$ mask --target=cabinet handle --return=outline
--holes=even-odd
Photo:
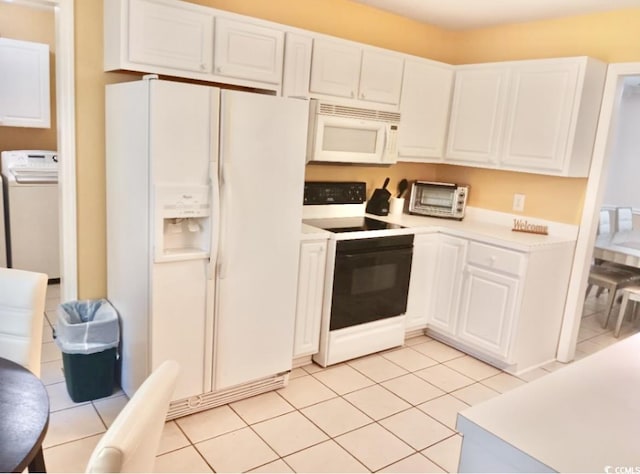
[[[217,67],[216,70],[217,73],[222,73],[222,69],[221,67]]]
[[[363,93],[361,93],[360,96],[361,99],[365,99],[365,94]]]
[[[200,69],[204,71],[206,68],[205,64],[201,64],[200,67]]]
[[[490,265],[492,266],[494,265],[496,261],[496,257],[494,256],[492,256],[488,258]]]
[[[350,95],[352,99],[353,98],[355,97],[355,92],[353,91],[352,90]]]

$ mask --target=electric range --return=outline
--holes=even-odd
[[[323,367],[400,345],[404,342],[405,326],[404,322],[407,303],[413,247],[413,233],[411,229],[365,215],[366,184],[362,182],[305,182],[303,222],[308,225],[329,231],[324,297],[319,352],[312,358]]]

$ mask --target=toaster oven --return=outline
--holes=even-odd
[[[466,205],[469,188],[467,185],[461,185],[450,183],[423,181],[415,181],[412,185],[409,206],[409,212],[413,214],[462,220],[465,214]]]

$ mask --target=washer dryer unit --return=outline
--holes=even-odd
[[[59,246],[58,158],[56,151],[21,150],[17,151],[5,151],[1,153],[5,220],[7,259],[8,267],[45,273],[52,279],[60,279]]]

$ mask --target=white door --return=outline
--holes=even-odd
[[[432,288],[435,283],[436,266],[433,263],[437,261],[438,249],[438,234],[419,234],[414,237],[413,255],[412,260],[410,282],[405,320],[405,326],[406,330],[412,330],[426,327],[428,319],[429,306],[433,292]]]
[[[571,149],[568,143],[574,108],[578,104],[577,87],[580,64],[576,62],[558,61],[537,61],[533,63],[517,64],[513,66],[511,79],[502,162],[506,167],[541,172],[555,171],[560,172],[564,169],[565,161],[569,159]]]
[[[309,99],[309,86],[311,67],[311,58],[313,41],[311,37],[289,32],[285,34],[285,52],[283,72],[283,96],[288,97],[293,97]]]
[[[161,66],[169,68],[206,73],[212,71],[213,47],[213,15],[194,5],[184,2],[174,2],[170,3],[165,0],[129,0],[129,43],[128,58],[130,62]]]
[[[490,166],[497,165],[500,141],[502,137],[502,132],[508,76],[508,69],[504,66],[489,66],[475,65],[455,70],[456,73],[446,153],[446,158],[451,161],[475,163]]]
[[[469,264],[465,271],[465,280],[462,292],[462,300],[460,308],[458,335],[459,340],[492,355],[506,358],[511,329],[515,314],[515,306],[519,280],[516,278],[485,270]]]
[[[403,68],[404,61],[402,56],[388,53],[384,53],[376,51],[364,50],[362,57],[362,63],[358,99],[394,105],[397,105],[400,101],[400,95],[402,86]]]
[[[450,109],[451,93],[453,86],[453,68],[444,65],[440,66],[426,61],[406,60],[405,64],[401,100],[400,105],[401,121],[398,137],[398,145],[400,160],[404,158],[417,159],[425,159],[425,161],[442,161],[444,154],[444,148]]]
[[[316,39],[313,44],[312,65],[311,69],[310,92],[314,93],[355,99],[357,95],[360,76],[361,60],[362,53],[360,48],[344,43],[325,41]]]
[[[294,358],[318,352],[319,346],[320,328],[324,290],[324,283],[327,241],[307,241],[301,243],[296,310],[295,330],[293,354]]]
[[[45,128],[50,128],[49,46],[44,44],[0,38],[0,126],[11,126]]]
[[[460,292],[462,280],[462,272],[466,256],[467,240],[440,234],[438,234],[438,246],[437,259],[433,263],[435,267],[434,283],[432,287],[433,293],[429,302],[428,326],[448,334],[454,334],[456,330],[458,307],[460,300]]]
[[[216,74],[220,75],[276,84],[280,84],[282,80],[284,45],[284,33],[278,30],[222,18],[216,18],[215,25],[215,39],[214,70]]]
[[[198,258],[159,262],[151,264],[151,318],[150,323],[151,371],[166,359],[174,359],[180,363],[181,371],[173,399],[178,399],[200,394],[209,390],[205,375],[205,354],[211,335],[207,333],[207,295],[210,284],[207,273],[210,255],[206,254]],[[151,207],[156,211],[157,192],[161,190],[163,185],[176,186],[205,186],[209,184],[211,151],[216,149],[215,141],[218,119],[218,90],[210,87],[166,81],[150,80],[150,114],[149,133],[151,189]],[[156,220],[163,217],[151,211],[152,229],[162,232],[165,227],[156,225]],[[151,241],[152,246],[157,244],[159,236],[153,235]]]
[[[214,389],[222,389],[290,370],[293,348],[304,175],[308,114],[308,101],[233,91],[221,91],[220,167],[221,181],[221,236],[218,259],[216,334],[214,344]]]

